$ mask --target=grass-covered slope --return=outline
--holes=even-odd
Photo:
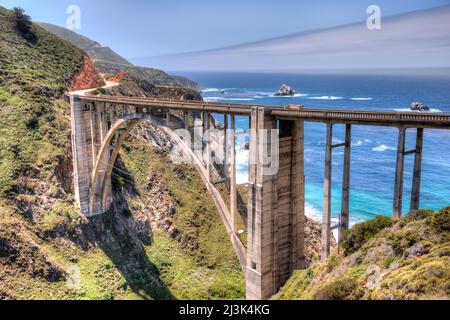
[[[48,31],[68,41],[84,51],[95,61],[106,61],[112,63],[126,65],[131,65],[128,61],[119,55],[111,49],[106,47],[102,47],[99,43],[77,33],[67,29],[52,24],[40,22],[37,24],[39,25]]]
[[[160,271],[161,277],[177,298],[186,299],[245,299],[244,278],[240,265],[222,221],[213,202],[195,169],[187,165],[174,165],[163,148],[156,148],[140,137],[128,142],[123,146],[121,154],[124,164],[129,172],[120,183],[126,185],[133,176],[134,192],[128,193],[129,210],[135,214],[143,213],[152,218],[154,242],[145,249],[150,258]],[[153,128],[150,134],[155,135]]]
[[[450,299],[450,207],[439,212],[425,211],[416,211],[397,221],[384,217],[379,217],[375,220],[356,225],[346,236],[346,240],[343,245],[343,253],[336,257],[331,257],[328,261],[314,264],[310,269],[297,272],[275,298],[280,299],[379,299]]]
[[[39,176],[40,179],[50,179],[50,174],[58,162],[63,160],[69,146],[68,135],[67,107],[63,101],[57,99],[70,84],[73,78],[83,66],[84,54],[81,50],[38,27],[33,28],[37,40],[32,42],[25,39],[13,28],[9,18],[10,12],[0,7],[0,150],[0,195],[13,191],[20,181],[20,177],[25,174]]]

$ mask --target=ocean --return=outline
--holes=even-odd
[[[416,76],[375,76],[317,75],[230,73],[182,73],[187,77],[198,82],[202,89],[202,95],[206,101],[279,106],[290,105],[302,105],[313,108],[397,111],[408,111],[412,102],[421,102],[431,107],[431,113],[450,113],[450,77]],[[378,215],[391,215],[393,206],[393,191],[396,159],[397,129],[385,127],[353,126],[352,143],[350,214],[352,224],[371,219]],[[450,205],[450,130],[425,130],[422,181],[421,208],[438,210]],[[325,124],[306,122],[305,127],[305,151],[306,207],[308,216],[320,221],[323,203],[323,184],[326,129]],[[338,149],[333,152],[333,173],[332,206],[333,220],[337,221],[341,204],[343,150]],[[405,164],[404,193],[404,214],[409,211],[414,156],[407,156]],[[248,179],[247,166],[248,152],[241,149],[238,153],[238,183],[244,183]],[[275,97],[274,94],[283,83],[290,85],[297,93],[294,97]],[[344,142],[344,129],[343,125],[335,125],[333,143]],[[407,130],[407,149],[415,149],[415,130]],[[237,129],[248,130],[248,118],[237,117]]]

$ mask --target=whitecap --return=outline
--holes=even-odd
[[[310,95],[307,94],[297,93],[292,96],[277,96],[273,94],[269,97],[276,98],[291,98],[302,97],[306,97]]]
[[[382,144],[380,145],[379,146],[372,149],[373,151],[378,152],[391,151],[395,151],[396,149],[396,148]]]
[[[310,97],[307,99],[316,100],[339,100],[344,99],[343,97],[333,96],[320,96],[316,97]]]
[[[214,96],[212,97],[203,97],[203,99],[207,102],[211,102],[228,101],[252,101],[255,99],[251,98],[237,98],[219,97]]]
[[[374,100],[373,98],[367,97],[358,97],[354,98],[351,98],[351,100],[358,101],[367,101]]]
[[[428,111],[424,111],[412,110],[409,108],[396,108],[398,109],[393,109],[393,111],[400,112],[408,112],[425,113],[441,113],[444,112],[438,109],[432,108]]]
[[[202,89],[201,92],[205,93],[210,92],[218,92],[221,90],[217,88],[204,88],[206,89]]]

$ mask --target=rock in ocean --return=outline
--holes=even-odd
[[[293,96],[295,95],[295,91],[289,86],[285,84],[283,84],[280,88],[276,94],[275,92],[275,96]]]
[[[430,111],[430,107],[429,107],[426,105],[421,103],[415,102],[413,103],[412,104],[410,108],[413,111]]]

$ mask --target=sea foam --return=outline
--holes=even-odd
[[[433,108],[428,111],[411,110],[410,108],[396,108],[398,109],[393,109],[394,111],[399,112],[408,112],[425,113],[442,113],[442,111],[438,109],[433,109]]]
[[[372,149],[373,151],[378,152],[390,151],[394,151],[397,149],[395,148],[390,146],[384,145],[386,144],[383,144],[379,145],[379,146]]]
[[[310,97],[307,99],[316,100],[340,100],[344,99],[343,97],[335,96],[319,96],[315,97]]]

